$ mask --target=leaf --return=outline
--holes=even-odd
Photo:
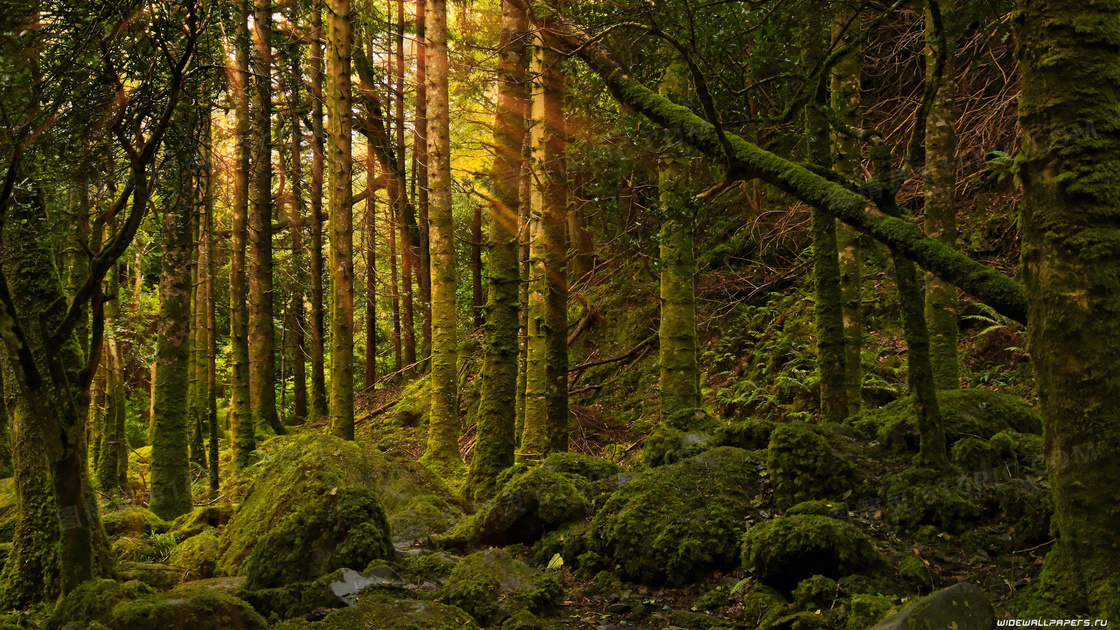
[[[548,570],[558,570],[564,566],[564,561],[560,553],[556,553],[549,561],[547,567]]]

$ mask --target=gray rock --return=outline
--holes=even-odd
[[[872,630],[988,630],[995,627],[995,613],[992,605],[976,585],[965,582],[948,587],[910,604],[904,609],[873,626]]]

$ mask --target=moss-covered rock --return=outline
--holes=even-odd
[[[808,611],[831,607],[838,594],[837,581],[822,575],[815,575],[802,581],[794,588],[792,595],[795,609]]]
[[[181,515],[171,522],[167,532],[175,534],[177,540],[184,541],[212,528],[219,528],[224,526],[233,515],[234,509],[232,505],[224,502],[213,505],[194,508],[191,512]]]
[[[51,626],[56,628],[71,624],[82,624],[86,627],[104,627],[114,630],[152,630],[156,628],[172,630],[198,630],[204,628],[219,628],[231,630],[266,630],[266,621],[246,603],[221,589],[176,589],[167,593],[156,594],[138,582],[122,584],[112,580],[94,580],[82,584],[59,602],[52,617]]]
[[[947,442],[951,446],[967,436],[986,441],[1001,432],[1012,431],[1024,434],[1040,434],[1042,429],[1040,413],[1016,397],[988,390],[946,390],[938,392],[938,400],[942,413]],[[875,439],[885,446],[900,451],[917,451],[919,443],[916,417],[911,398],[904,398],[877,409],[865,411],[852,420],[852,424],[860,434],[869,439]]]
[[[554,472],[579,476],[593,483],[612,478],[621,472],[621,468],[615,463],[605,459],[584,454],[569,452],[558,452],[549,455],[540,465]]]
[[[907,554],[900,559],[898,566],[899,577],[911,586],[920,590],[932,584],[930,572],[928,567],[924,561],[916,554]]]
[[[332,585],[342,580],[344,570],[340,569],[313,580],[289,584],[274,588],[248,590],[242,585],[238,592],[238,596],[250,603],[255,610],[270,618],[274,615],[282,620],[305,615],[317,610],[327,610],[344,607],[348,604],[333,592]]]
[[[558,604],[563,594],[562,584],[555,576],[532,569],[500,549],[490,549],[467,556],[453,570],[446,586],[439,591],[439,601],[456,606],[466,611],[483,626],[495,625],[520,610],[535,612],[547,610]]]
[[[940,590],[926,597],[913,602],[897,613],[872,626],[877,630],[928,630],[932,628],[950,628],[958,630],[988,630],[995,627],[996,617],[992,605],[977,586],[966,581]]]
[[[184,580],[196,580],[214,577],[217,566],[219,539],[215,529],[210,528],[179,543],[173,550],[168,563],[172,566],[182,570]]]
[[[366,453],[370,463],[373,483],[386,514],[394,542],[405,542],[426,540],[429,536],[445,532],[462,517],[462,509],[457,498],[444,481],[430,469],[421,463],[392,456],[376,450],[372,450]]]
[[[796,504],[785,511],[785,516],[810,515],[826,516],[843,520],[847,519],[848,513],[848,509],[846,503],[823,500],[814,500],[812,501],[806,501]]]
[[[853,574],[879,571],[886,566],[885,560],[873,546],[866,534],[855,525],[827,517],[814,515],[775,518],[752,527],[744,536],[742,554],[744,567],[752,570],[759,581],[784,593],[791,593],[799,582],[815,575],[836,579]]]
[[[342,567],[363,567],[374,559],[390,557],[393,552],[387,520],[375,490],[376,477],[365,453],[353,443],[317,433],[277,438],[278,447],[254,479],[237,511],[222,531],[220,539],[218,571],[231,575],[244,574],[247,578],[246,587],[252,590],[311,580]]]
[[[148,537],[142,536],[123,536],[112,541],[111,546],[118,561],[123,562],[151,562],[156,560],[159,554],[158,550]]]
[[[772,483],[775,501],[779,506],[787,506],[807,500],[827,498],[840,495],[851,488],[854,476],[853,466],[834,454],[827,441],[806,424],[790,422],[779,426],[772,433],[768,449],[767,466]]]
[[[553,531],[568,523],[586,518],[592,508],[587,496],[592,490],[592,484],[584,478],[573,474],[555,471],[545,465],[536,465],[509,480],[492,500],[481,506],[475,514],[459,523],[445,536],[436,538],[439,543],[450,547],[461,548],[532,543],[549,531]]]
[[[704,452],[713,447],[712,436],[726,424],[701,409],[686,409],[676,413],[656,426],[647,439],[643,448],[644,462],[651,467],[655,467],[675,463]]]
[[[748,450],[757,450],[767,448],[770,442],[771,436],[777,425],[773,422],[763,419],[755,419],[751,418],[744,421],[734,422],[717,430],[713,436],[713,446],[732,446]]]
[[[894,475],[884,477],[881,484],[883,490],[886,519],[905,531],[912,532],[926,525],[933,525],[946,532],[958,534],[973,527],[981,517],[981,508],[972,500],[976,489],[970,476],[947,476],[935,470],[917,468]]]
[[[153,513],[142,507],[132,506],[103,514],[102,523],[107,535],[111,538],[122,536],[133,536],[150,535],[154,533],[165,533],[168,529],[169,525]]]
[[[410,599],[393,599],[380,594],[360,598],[356,606],[333,611],[317,622],[294,619],[275,626],[275,630],[474,630],[478,627],[467,613],[455,607],[435,602]]]
[[[121,562],[118,567],[118,571],[122,580],[134,580],[144,583],[158,591],[164,591],[178,586],[183,580],[183,571],[179,568],[160,563],[130,562]]]
[[[615,562],[628,579],[649,583],[669,582],[684,583],[711,569],[733,565],[737,556],[737,546],[747,518],[755,513],[754,500],[759,491],[760,463],[743,450],[731,447],[720,447],[679,463],[648,470],[614,493],[591,523],[590,540],[592,550]]]
[[[777,591],[765,585],[756,583],[747,589],[742,600],[744,617],[753,621],[757,620],[757,628],[768,628],[776,621],[787,613],[790,603]]]
[[[13,541],[15,526],[17,520],[16,505],[16,498],[14,482],[14,478],[0,479],[0,542],[5,542],[9,543]]]
[[[846,630],[866,630],[886,616],[893,606],[889,598],[876,594],[855,594],[850,599]]]

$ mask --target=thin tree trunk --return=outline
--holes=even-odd
[[[529,299],[528,310],[525,423],[521,449],[530,458],[544,457],[553,452],[567,450],[568,434],[567,371],[567,308],[566,231],[567,195],[564,160],[564,125],[562,57],[547,47],[538,47],[533,62],[541,84],[539,95],[534,95],[533,103],[535,124],[533,146],[540,185],[534,187],[531,223]]]
[[[420,236],[420,258],[418,267],[420,282],[420,295],[424,318],[421,355],[424,360],[430,357],[432,331],[429,208],[427,138],[427,92],[426,69],[427,64],[426,15],[426,0],[416,0],[416,85],[413,158],[416,164],[416,173],[414,181],[417,186],[417,205]]]
[[[118,263],[110,272],[107,284],[107,299],[104,309],[105,329],[113,332],[105,341],[106,350],[105,356],[107,401],[104,422],[101,433],[100,455],[96,474],[100,488],[104,492],[111,493],[121,488],[119,481],[119,453],[122,448],[123,435],[118,432],[118,418],[125,404],[122,359],[117,335],[119,322],[120,265]]]
[[[470,261],[472,296],[472,320],[475,328],[481,328],[484,323],[484,302],[482,276],[482,209],[480,205],[476,205],[472,213],[471,232],[471,246]]]
[[[375,165],[375,156],[367,140],[366,157],[366,186],[369,193],[366,199],[364,220],[366,281],[366,318],[365,323],[366,337],[365,384],[366,388],[372,388],[377,380],[377,297],[376,214],[377,210],[376,196],[373,192]]]
[[[402,333],[403,359],[407,367],[416,363],[415,325],[414,311],[413,280],[417,252],[416,243],[412,230],[415,218],[411,216],[411,209],[407,202],[406,185],[403,176],[405,169],[405,153],[404,72],[405,66],[403,42],[404,38],[404,0],[395,0],[397,17],[396,22],[394,63],[393,72],[395,83],[394,96],[396,161],[400,178],[397,189],[396,210],[400,228]]]
[[[204,210],[200,220],[199,259],[199,272],[202,276],[201,288],[204,323],[204,353],[203,362],[205,373],[202,399],[208,443],[208,477],[211,494],[215,496],[219,488],[219,476],[220,454],[217,406],[217,332],[214,281],[216,274],[216,267],[214,251],[214,206],[215,184],[213,174],[217,166],[213,154],[213,125],[209,124],[211,142],[207,142],[207,162],[210,166],[209,175],[206,180],[206,198],[203,206]]]
[[[839,256],[840,284],[845,343],[844,369],[847,392],[846,398],[848,413],[858,413],[862,405],[862,377],[861,356],[864,332],[862,308],[862,278],[863,258],[860,233],[846,224],[837,224],[836,237]],[[861,86],[862,48],[858,46],[833,67],[831,81],[831,105],[844,122],[853,127],[861,127]],[[835,136],[835,157],[832,168],[842,176],[855,181],[862,181],[862,149],[859,141],[838,132]],[[851,15],[851,9],[842,9],[833,19],[833,49],[844,46],[859,35],[861,24],[859,17]]]
[[[660,283],[661,313],[658,337],[660,352],[660,408],[663,421],[680,411],[700,406],[699,344],[696,317],[694,226],[696,203],[688,188],[689,178],[687,163],[682,157],[669,155],[663,158],[659,174],[660,201],[664,215],[660,241]],[[688,86],[684,64],[674,59],[662,79],[660,93],[668,97],[683,97]]]
[[[528,64],[529,38],[528,21],[523,8],[507,1],[502,3],[502,23],[500,41],[498,107],[494,122],[495,154],[491,169],[492,195],[494,200],[490,206],[489,265],[487,316],[484,328],[486,337],[481,397],[477,415],[477,438],[466,487],[473,501],[484,501],[496,494],[498,474],[514,463],[518,365],[518,342],[520,269],[519,258],[519,219],[518,215],[521,173],[524,160],[522,149],[528,105]]]
[[[311,217],[310,256],[311,292],[310,299],[312,350],[312,365],[310,403],[310,415],[314,420],[325,419],[328,415],[325,373],[325,327],[323,275],[323,227],[324,219],[322,205],[323,196],[325,151],[324,116],[324,63],[323,58],[324,36],[322,24],[322,0],[312,0],[314,40],[311,49],[311,74],[313,138],[312,142]]]
[[[351,114],[352,110],[351,71],[352,29],[350,0],[328,0],[329,16],[329,32],[327,52],[327,103],[330,126],[328,132],[330,142],[328,148],[330,253],[331,289],[331,356],[330,415],[332,434],[347,440],[354,440],[353,337],[354,313],[353,278],[353,239],[351,198],[352,192],[352,165]]]
[[[237,160],[233,185],[230,276],[231,328],[230,338],[231,352],[231,397],[229,411],[233,435],[232,440],[236,467],[240,469],[251,465],[251,453],[256,447],[256,436],[250,403],[250,368],[248,335],[249,325],[246,278],[246,253],[249,183],[250,148],[249,97],[248,93],[249,67],[248,0],[240,0],[236,35],[237,41],[235,82],[232,91],[235,108],[235,135],[237,139]]]
[[[447,9],[445,0],[428,0],[426,13],[429,54],[427,72],[428,117],[429,215],[431,250],[432,308],[431,401],[428,439],[425,458],[443,464],[456,464],[461,461],[458,447],[459,427],[457,388],[457,333],[455,249],[451,188],[449,97],[448,83],[449,77]]]
[[[931,107],[926,126],[925,233],[954,248],[957,238],[955,193],[956,183],[956,39],[953,34],[954,0],[940,0],[941,19],[945,24],[945,42],[936,42],[931,14],[927,8],[926,24],[927,40],[927,81],[933,81],[937,56],[935,52],[942,45],[947,47],[939,88]],[[927,273],[925,311],[930,333],[930,350],[935,382],[938,389],[958,389],[960,382],[958,352],[958,305],[957,288]]]
[[[391,202],[387,209],[389,229],[390,261],[390,268],[393,320],[393,335],[392,340],[394,352],[394,370],[399,378],[404,365],[401,340],[401,322],[400,311],[399,276],[397,256],[397,228],[395,208]],[[390,182],[390,186],[395,185]]]
[[[519,175],[518,196],[518,237],[519,285],[518,293],[519,311],[518,346],[518,365],[515,434],[515,443],[520,446],[525,424],[528,341],[528,307],[530,260],[530,217],[532,205],[532,167],[531,163],[532,151],[531,122],[532,96],[530,86],[526,86],[527,93],[525,107],[524,133],[521,146],[522,164]],[[531,53],[527,50],[526,57]]]

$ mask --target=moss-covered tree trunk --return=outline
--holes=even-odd
[[[293,403],[291,424],[301,424],[308,414],[306,329],[308,324],[305,307],[306,289],[309,277],[304,242],[304,227],[308,222],[304,197],[303,141],[302,118],[304,114],[301,89],[303,78],[301,50],[299,43],[292,43],[290,51],[289,93],[290,125],[290,174],[292,201],[288,223],[291,234],[292,251],[290,259],[290,265],[293,281],[289,290],[289,310],[291,314]],[[300,2],[291,2],[289,19],[294,26],[300,24]]]
[[[521,143],[522,165],[519,177],[518,237],[519,281],[518,297],[519,307],[517,396],[516,401],[515,442],[519,446],[524,431],[526,400],[526,374],[528,347],[528,303],[530,266],[529,261],[529,227],[532,202],[531,125],[531,92],[527,99],[524,125],[525,131]]]
[[[375,165],[375,160],[372,148],[367,143],[366,160],[366,178],[368,195],[366,199],[364,218],[366,285],[366,312],[365,316],[366,350],[364,382],[367,389],[372,388],[378,379],[377,363],[377,306],[378,284],[376,247],[377,241],[377,231],[376,218],[377,212],[376,197],[373,193]]]
[[[863,259],[860,232],[841,222],[836,227],[844,333],[844,365],[848,413],[856,414],[862,405],[862,370],[861,359],[864,331],[862,307],[862,287]],[[844,122],[853,127],[859,127],[862,121],[861,102],[862,47],[856,46],[833,67],[831,79],[831,105]],[[853,181],[862,181],[862,151],[860,141],[838,132],[835,136],[835,153],[832,166],[837,173]],[[833,17],[833,49],[846,46],[860,34],[861,22],[858,15],[852,15],[850,8],[843,8]]]
[[[163,519],[170,520],[193,509],[190,479],[190,453],[191,429],[189,422],[192,325],[191,299],[193,295],[192,268],[193,247],[192,228],[199,177],[195,167],[202,162],[195,141],[202,123],[202,111],[194,104],[179,108],[167,145],[170,160],[163,170],[161,198],[167,203],[162,212],[159,300],[156,347],[156,366],[153,403],[150,510]]]
[[[514,463],[518,366],[519,290],[520,282],[518,209],[521,171],[524,160],[522,150],[528,101],[528,22],[524,9],[503,1],[500,41],[498,108],[494,123],[495,153],[490,175],[492,198],[488,250],[488,297],[484,328],[486,337],[481,398],[477,415],[478,434],[467,485],[472,498],[478,502],[495,495],[497,474]]]
[[[201,215],[205,213],[203,194],[205,184],[201,174],[195,184],[196,195],[195,204],[197,208],[193,213],[190,230],[192,242],[196,245],[192,248],[194,256],[190,271],[190,320],[188,378],[189,386],[188,395],[187,424],[190,433],[189,450],[191,463],[205,468],[206,462],[202,416],[204,412],[204,404],[202,400],[204,384],[205,324],[201,285],[203,274],[199,268],[201,257],[199,242],[201,222]]]
[[[432,307],[431,400],[428,439],[425,458],[444,464],[456,464],[461,461],[458,448],[459,424],[457,388],[457,333],[455,248],[454,225],[452,210],[449,99],[449,75],[447,9],[445,0],[427,0],[426,23],[428,40],[427,55],[429,206],[429,227],[431,258]]]
[[[249,36],[247,23],[249,14],[248,0],[239,0],[236,34],[236,65],[231,92],[234,101],[235,135],[237,142],[231,209],[232,220],[230,266],[230,313],[231,329],[230,338],[231,356],[229,409],[235,465],[239,469],[251,465],[251,453],[257,447],[250,403],[249,317],[247,299],[246,253],[249,193],[250,140],[249,109]]]
[[[927,64],[926,69],[927,81],[934,81],[938,48],[947,47],[938,92],[933,101],[926,124],[925,233],[951,247],[956,247],[957,233],[955,194],[956,182],[956,57],[955,0],[940,0],[940,12],[943,25],[943,41],[937,42],[931,11],[926,11]],[[925,311],[930,334],[930,350],[935,382],[938,389],[957,389],[960,383],[958,352],[958,307],[957,288],[931,274],[927,274]]]
[[[534,75],[540,78],[533,99],[534,116],[533,139],[534,161],[538,169],[535,179],[539,184],[533,188],[530,227],[530,263],[527,340],[525,425],[522,436],[521,450],[530,458],[543,457],[553,452],[567,450],[568,436],[567,361],[567,218],[567,186],[564,161],[565,139],[562,56],[541,45],[534,55]]]
[[[217,320],[215,300],[216,258],[214,254],[214,204],[216,164],[212,148],[207,148],[207,163],[210,167],[206,182],[206,196],[200,221],[199,258],[199,273],[203,276],[201,282],[203,317],[203,391],[201,398],[208,450],[208,477],[211,493],[216,494],[219,488],[220,441],[221,433],[218,425],[217,400]],[[214,138],[212,125],[208,125],[210,138]]]
[[[251,405],[254,426],[259,433],[285,433],[277,411],[275,384],[276,378],[272,240],[272,52],[271,48],[272,0],[254,0],[253,25],[253,42],[250,121],[251,165],[249,224],[249,337]]]
[[[309,249],[310,295],[311,367],[310,414],[314,421],[328,417],[325,371],[325,340],[323,242],[323,224],[325,219],[322,206],[324,181],[325,146],[324,113],[324,77],[322,8],[322,0],[311,0],[313,32],[321,34],[312,41],[310,54],[312,103],[312,171],[310,193],[310,244]]]
[[[426,0],[416,0],[415,5],[416,33],[416,65],[415,72],[416,82],[413,157],[416,166],[414,181],[417,191],[416,195],[418,219],[420,234],[420,258],[418,267],[420,278],[420,295],[424,319],[422,339],[421,358],[425,360],[430,357],[432,328],[429,208],[429,185],[427,143],[427,92],[426,7]]]
[[[107,298],[104,308],[105,327],[107,332],[104,342],[104,356],[106,388],[106,398],[104,418],[100,433],[100,443],[96,475],[101,491],[111,493],[120,489],[119,474],[120,451],[124,448],[123,442],[124,438],[123,433],[119,432],[119,418],[126,403],[123,370],[123,359],[118,337],[120,306],[120,265],[115,265],[110,272],[107,284]]]
[[[415,331],[414,275],[418,275],[417,264],[418,252],[418,228],[411,204],[408,199],[407,184],[404,174],[406,166],[405,157],[406,152],[405,137],[405,74],[404,33],[405,29],[404,0],[395,0],[396,16],[394,39],[395,48],[393,69],[394,91],[395,143],[398,191],[394,204],[399,227],[400,242],[399,247],[401,259],[400,297],[402,324],[402,349],[406,373],[410,376],[414,374],[417,357]]]
[[[841,422],[848,417],[849,403],[849,374],[847,370],[845,315],[844,311],[842,274],[835,218],[820,208],[812,208],[811,227],[813,248],[816,342],[819,374],[821,420],[827,422]],[[805,136],[807,161],[823,167],[831,166],[832,160],[828,122],[819,106],[827,104],[828,95],[821,90],[812,99],[813,105],[806,110]],[[819,16],[811,15],[803,33],[802,61],[805,67],[814,67],[824,56],[826,36]]]
[[[658,336],[660,351],[660,406],[663,421],[679,411],[700,406],[700,375],[698,361],[699,344],[696,318],[694,225],[696,204],[689,189],[689,172],[687,158],[677,155],[663,157],[659,172],[660,203],[663,215],[660,236],[660,324]],[[668,98],[683,98],[688,90],[687,70],[679,60],[674,60],[667,69],[660,85],[660,93]]]
[[[481,328],[484,324],[485,317],[482,275],[483,271],[482,267],[483,231],[482,209],[481,205],[475,205],[472,214],[470,229],[470,236],[471,244],[470,249],[469,264],[471,275],[471,320],[474,328]]]
[[[330,421],[333,435],[348,440],[354,439],[353,327],[354,323],[352,207],[349,200],[352,195],[352,107],[351,64],[352,40],[351,6],[349,0],[328,0],[329,17],[327,47],[327,102],[329,126],[328,166],[329,186],[328,202],[330,235],[331,309]]]
[[[1120,200],[1115,174],[1120,170],[1120,124],[1115,113],[1120,105],[1120,3],[1113,1],[1035,0],[1020,3],[1018,39],[1023,81],[1019,120],[1024,135],[1021,172],[1024,194],[1022,213],[1024,274],[1030,303],[1028,342],[1037,382],[1055,509],[1053,524],[1059,539],[1044,584],[1068,614],[1110,619],[1120,617],[1120,547],[1116,541],[1116,525],[1120,520],[1120,458],[1120,324],[1120,251],[1117,247]]]

